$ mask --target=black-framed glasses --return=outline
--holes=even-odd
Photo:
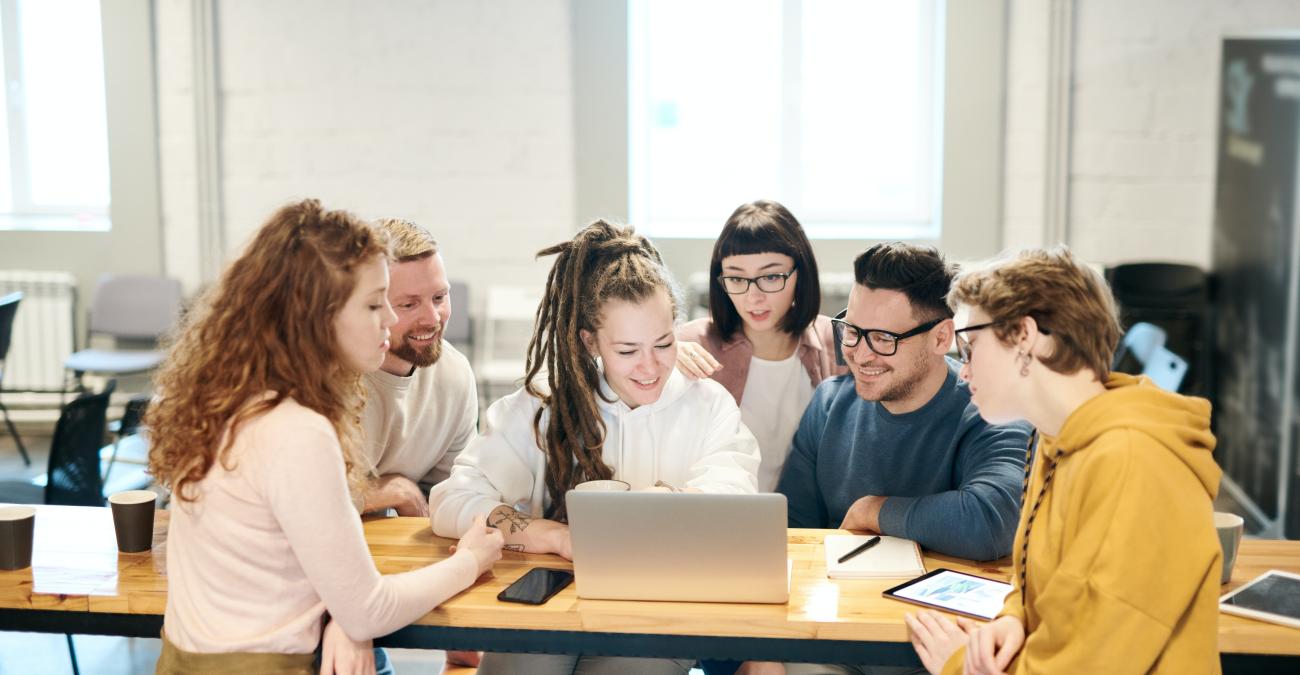
[[[842,310],[832,320],[836,338],[843,347],[850,348],[855,347],[863,341],[863,336],[866,336],[866,344],[871,351],[881,356],[893,356],[896,352],[900,341],[929,331],[947,318],[942,317],[923,323],[912,329],[903,333],[897,333],[881,329],[868,329],[857,326],[844,320],[848,310]]]
[[[997,325],[1002,322],[996,321],[962,327],[954,331],[954,335],[959,361],[964,364],[970,363],[972,351],[972,345],[964,334],[970,332],[977,331]]]
[[[971,342],[966,338],[964,334],[998,325],[1007,321],[992,321],[990,322],[967,326],[954,331],[954,335],[959,361],[964,364],[969,364],[972,354],[973,348]],[[1039,323],[1038,330],[1042,335],[1050,335],[1051,331]]]
[[[717,278],[723,289],[728,294],[736,295],[747,293],[752,283],[757,286],[761,292],[768,293],[773,293],[781,291],[785,288],[788,279],[794,274],[795,270],[789,272],[781,273],[771,273],[752,278],[722,275]]]

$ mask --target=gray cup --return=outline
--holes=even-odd
[[[16,570],[30,567],[33,549],[35,508],[23,506],[0,507],[0,570]]]
[[[152,545],[155,505],[158,494],[148,490],[132,490],[113,494],[109,499],[119,551],[131,553],[149,550]]]
[[[1223,567],[1221,575],[1221,585],[1226,584],[1230,581],[1244,527],[1244,519],[1240,516],[1232,513],[1214,512],[1214,521],[1223,552]]]

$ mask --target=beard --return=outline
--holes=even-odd
[[[895,369],[891,371],[896,377],[892,383],[878,393],[869,396],[865,395],[855,375],[855,383],[859,385],[857,389],[859,396],[865,400],[880,402],[891,402],[908,399],[926,378],[925,355],[921,354],[913,361],[905,372]]]
[[[411,343],[409,337],[414,331],[410,331],[402,336],[401,341],[389,349],[390,353],[397,357],[418,367],[428,367],[437,362],[441,355],[442,339],[442,330],[438,329],[429,346],[417,347]]]

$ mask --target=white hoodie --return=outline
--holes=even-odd
[[[634,491],[650,487],[661,480],[679,488],[692,487],[708,493],[756,493],[760,453],[756,439],[744,425],[732,395],[711,379],[691,380],[673,369],[658,401],[631,410],[601,378],[601,394],[614,403],[596,397],[606,432],[602,458],[614,471],[614,478],[629,483]],[[503,503],[534,517],[542,517],[551,502],[545,484],[545,455],[536,443],[532,421],[541,402],[521,389],[489,406],[484,432],[457,457],[449,478],[433,487],[429,496],[431,526],[438,536],[459,538],[470,526]],[[543,430],[549,421],[549,413],[542,414]]]

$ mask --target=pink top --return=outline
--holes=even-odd
[[[739,328],[728,341],[722,338],[711,318],[701,318],[679,326],[676,332],[677,339],[699,343],[724,367],[712,375],[712,379],[723,385],[739,405],[744,391],[753,352],[753,345]],[[814,390],[824,379],[848,372],[847,367],[836,363],[837,348],[830,319],[823,315],[818,315],[800,336],[797,354],[809,376]]]
[[[406,626],[475,581],[478,567],[471,553],[462,549],[443,562],[399,574],[381,576],[371,558],[358,514],[350,499],[338,439],[328,419],[288,398],[265,414],[245,423],[231,447],[226,469],[219,460],[197,485],[198,502],[173,501],[167,544],[168,593],[164,625],[166,636],[181,650],[203,653],[244,652],[311,653],[320,641],[323,614],[327,610],[353,640],[370,639]]]

